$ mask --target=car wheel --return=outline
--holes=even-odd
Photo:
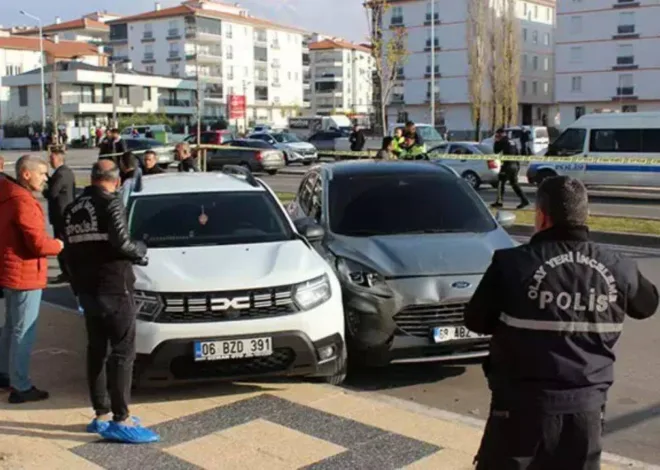
[[[472,188],[476,190],[480,187],[481,183],[479,176],[474,172],[472,171],[465,171],[461,176]]]
[[[541,183],[546,179],[552,177],[557,176],[557,175],[554,171],[546,169],[539,171],[534,178],[534,184],[539,187]]]
[[[291,164],[291,163],[288,152],[283,152],[284,162],[285,165],[288,166]]]
[[[278,170],[266,170],[266,173],[269,175],[273,176],[277,174]]]

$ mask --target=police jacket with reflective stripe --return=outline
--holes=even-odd
[[[492,262],[466,309],[465,325],[475,332],[492,335],[490,354],[484,367],[493,396],[493,402],[501,406],[533,408],[555,413],[573,413],[602,407],[605,403],[607,392],[613,381],[614,346],[620,335],[626,314],[634,318],[642,319],[653,315],[658,305],[658,291],[639,271],[633,260],[588,240],[587,227],[555,227],[536,234],[527,245],[495,252]]]
[[[133,289],[135,279],[131,265],[146,256],[146,246],[140,242],[133,242],[130,237],[126,221],[125,210],[118,193],[110,194],[95,186],[88,186],[74,202],[67,207],[64,214],[65,224],[65,258],[72,275],[72,286],[76,292],[95,295],[100,294],[122,294]]]

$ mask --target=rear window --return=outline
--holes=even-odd
[[[544,138],[549,138],[549,136],[548,132],[546,128],[538,128],[534,130],[535,134],[535,137],[539,139]]]
[[[462,180],[436,175],[393,175],[345,176],[335,177],[329,184],[329,208],[330,228],[334,233],[350,236],[367,236],[415,233],[469,232],[482,233],[496,229],[496,225],[490,214],[477,194]]]
[[[277,242],[293,239],[293,234],[288,223],[273,198],[266,192],[246,191],[242,192],[224,192],[162,195],[134,197],[129,204],[129,227],[132,238],[145,242],[148,247],[157,248]]]

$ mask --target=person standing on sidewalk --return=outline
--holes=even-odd
[[[48,216],[50,224],[52,225],[55,237],[61,240],[64,240],[64,226],[63,213],[65,208],[74,200],[75,194],[75,176],[73,172],[65,163],[65,152],[59,149],[53,149],[50,155],[50,164],[54,171],[48,180],[48,183],[43,194],[48,203]],[[69,282],[69,277],[67,267],[64,258],[64,251],[58,255],[58,261],[61,273],[55,280],[56,283]]]
[[[364,147],[366,142],[366,137],[365,139],[364,133],[356,123],[353,127],[353,131],[349,137],[350,146],[350,150],[356,152],[362,151]]]
[[[490,413],[476,460],[478,470],[570,469],[599,470],[602,450],[602,423],[608,390],[613,382],[614,347],[621,334],[625,315],[642,320],[654,315],[659,301],[657,288],[640,273],[635,261],[590,240],[587,224],[588,208],[587,190],[579,180],[564,176],[545,179],[538,190],[536,208],[536,233],[527,244],[495,252],[491,263],[465,310],[465,326],[475,332],[492,336],[489,357],[483,365],[492,395]]]
[[[516,208],[521,209],[529,205],[529,201],[524,194],[518,182],[518,174],[520,170],[520,164],[516,161],[503,161],[498,178],[498,189],[496,202],[490,206],[494,208],[499,208],[503,207],[503,202],[506,184],[508,181],[516,195],[520,198],[520,203]],[[519,154],[515,147],[508,138],[504,129],[501,128],[496,131],[495,138],[495,142],[493,148],[494,154],[500,154],[504,156],[511,156]]]
[[[46,286],[48,266],[46,257],[59,255],[63,246],[62,241],[48,236],[46,231],[44,213],[41,205],[33,193],[42,191],[47,178],[48,164],[38,156],[24,155],[16,163],[16,180],[6,175],[0,179],[0,285],[3,289],[6,308],[6,320],[0,334],[0,388],[11,388],[9,402],[13,404],[44,400],[49,397],[48,392],[40,390],[33,386],[29,376],[30,361],[43,290]]]
[[[74,290],[78,293],[80,304],[84,312],[88,338],[87,357],[87,372],[90,396],[96,416],[87,427],[88,432],[97,433],[108,440],[132,443],[156,442],[159,438],[156,433],[139,425],[139,420],[131,418],[128,407],[130,398],[132,374],[135,355],[136,313],[133,297],[134,281],[133,264],[146,265],[146,246],[142,243],[131,240],[127,226],[125,209],[117,191],[120,184],[119,168],[111,160],[100,160],[93,165],[91,179],[92,183],[65,211],[65,242]],[[112,421],[108,418],[112,411]]]

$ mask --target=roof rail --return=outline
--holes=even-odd
[[[241,180],[244,178],[247,183],[254,187],[259,187],[258,183],[249,169],[242,166],[236,165],[224,165],[221,171],[225,174]]]

